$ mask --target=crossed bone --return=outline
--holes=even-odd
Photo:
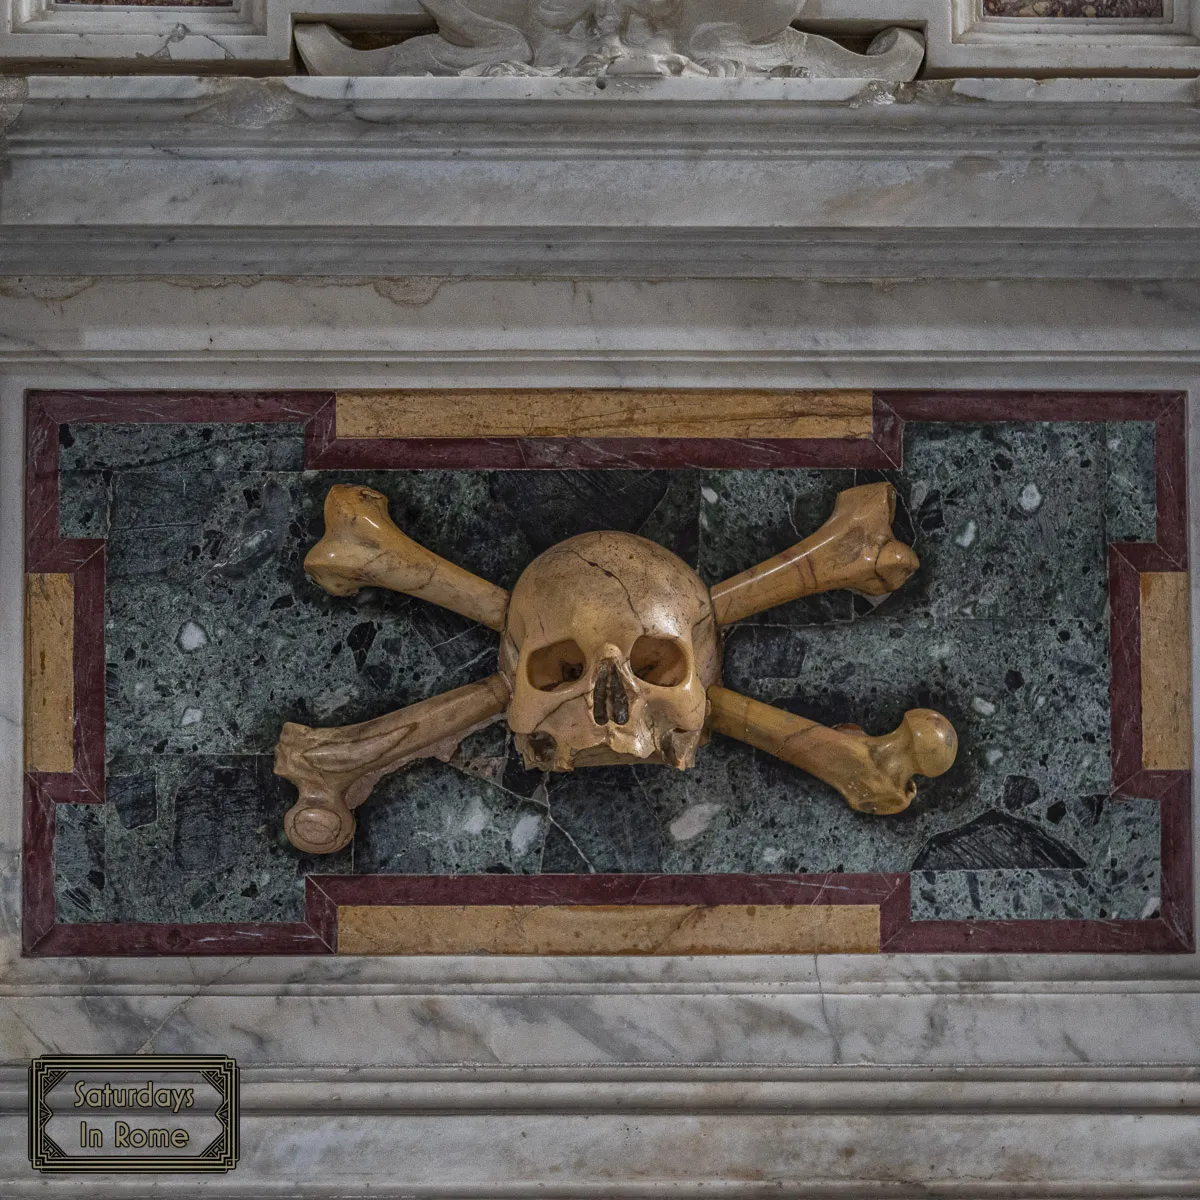
[[[286,834],[297,850],[331,854],[349,844],[355,829],[353,810],[366,800],[379,779],[423,757],[448,761],[463,738],[503,717],[512,696],[503,675],[496,674],[361,724],[327,730],[286,723],[276,750],[275,773],[295,783],[300,797],[285,816]],[[875,738],[850,725],[829,728],[716,685],[709,686],[706,730],[740,740],[802,769],[835,788],[857,812],[885,815],[903,811],[917,795],[913,775],[938,777],[951,767],[957,751],[956,733],[946,717],[927,709],[908,710],[897,730]],[[912,549],[892,536],[896,492],[888,483],[852,488],[839,494],[832,515],[816,532],[780,554],[710,589],[716,621],[723,627],[789,601],[841,588],[876,597],[897,590],[920,565]],[[326,532],[305,559],[305,570],[323,589],[336,596],[349,596],[367,585],[423,598],[497,631],[504,631],[510,594],[424,548],[401,532],[389,518],[386,497],[368,488],[338,484],[329,490],[324,509]]]

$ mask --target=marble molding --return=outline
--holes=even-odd
[[[1064,2],[997,3],[992,9],[958,0],[888,0],[886,7],[863,0],[810,0],[800,13],[804,27],[818,35],[875,34],[894,25],[923,30],[927,48],[924,73],[929,78],[978,72],[1049,76],[1064,73],[1162,73],[1196,71],[1198,59],[1193,0],[1177,0],[1159,9],[1151,0],[1068,0]],[[48,0],[4,0],[8,20],[0,25],[0,59],[19,67],[32,63],[102,64],[116,60],[132,71],[157,69],[163,64],[199,70],[291,71],[294,32],[316,19],[352,31],[386,29],[398,38],[433,34],[435,26],[419,0],[241,0],[161,5],[55,4]]]
[[[1077,19],[1106,19],[1161,18],[1164,13],[1163,0],[1061,0],[985,0],[985,15],[1031,19],[1052,18]],[[230,6],[235,0],[155,0],[161,7],[205,7],[220,8]],[[114,3],[118,0],[92,0],[100,4]],[[84,0],[62,0],[63,3],[82,3]],[[136,4],[146,4],[150,0],[132,0]]]
[[[595,1171],[607,1171],[604,1195],[869,1196],[932,1194],[968,1198],[1192,1195],[1198,1171],[1190,1064],[1199,1062],[1193,956],[876,956],[595,959],[280,958],[32,959],[13,954],[12,873],[3,873],[6,939],[0,1034],[11,1068],[0,1080],[0,1120],[6,1192],[18,1198],[68,1189],[24,1172],[24,1056],[45,1051],[209,1050],[236,1054],[244,1065],[243,1163],[209,1192],[247,1200],[280,1191],[306,1198],[396,1187],[420,1197],[595,1193]],[[483,387],[500,373],[513,386],[661,386],[664,369],[691,386],[859,386],[868,378],[942,388],[1056,381],[1082,391],[1127,385],[1190,388],[1200,356],[1185,285],[900,283],[890,286],[802,283],[442,283],[423,305],[398,306],[366,283],[115,281],[27,281],[0,294],[5,336],[0,402],[0,553],[19,578],[22,416],[26,388],[93,388],[96,372],[121,387],[331,387],[340,380],[359,390],[394,387],[399,362],[408,386]],[[6,678],[19,680],[20,589],[0,575]],[[127,1200],[130,1180],[93,1179],[88,1195]],[[0,753],[8,771],[18,762],[10,722],[0,722]],[[11,807],[0,808],[4,847],[17,846]],[[135,1196],[163,1190],[151,1179],[133,1182]],[[499,313],[524,315],[520,329],[502,328]],[[553,330],[554,350],[531,329]],[[161,350],[165,321],[174,349]]]
[[[897,85],[857,81],[660,79],[598,89],[588,80],[429,78],[236,80],[157,78],[7,80],[0,243],[6,270],[16,275],[289,275],[410,280],[388,288],[398,304],[417,303],[444,278],[494,278],[1045,279],[1177,280],[1200,272],[1197,180],[1177,165],[1195,152],[1195,80],[973,80]],[[146,155],[147,135],[160,150]]]
[[[702,255],[694,210],[689,231],[558,232],[539,258],[530,229],[500,233],[470,209],[469,171],[442,198],[465,197],[457,228],[438,230],[412,190],[391,198],[418,226],[392,240],[367,233],[381,218],[369,187],[340,192],[298,134],[285,155],[256,149],[278,136],[275,88],[169,80],[31,84],[0,204],[6,267],[26,274],[0,281],[0,1041],[0,1189],[6,1197],[181,1195],[179,1178],[36,1179],[25,1167],[25,1060],[40,1052],[233,1052],[243,1065],[243,1160],[203,1193],[235,1200],[403,1193],[428,1200],[516,1197],[950,1197],[961,1200],[1196,1197],[1200,994],[1196,955],[928,954],[597,958],[340,956],[24,957],[19,950],[19,895],[24,403],[27,390],[309,391],[489,387],[1127,390],[1187,393],[1193,476],[1200,355],[1191,179],[1193,81],[985,82],[948,92],[985,103],[820,108],[825,172],[833,173],[864,130],[872,151],[838,179],[847,205],[803,210],[786,237],[721,215]],[[276,234],[251,207],[231,211],[210,158],[201,195],[182,143],[189,137],[265,191]],[[329,139],[342,159],[377,156],[395,91]],[[707,155],[734,127],[756,152],[770,144],[747,133],[773,106],[758,105],[753,120],[712,117]],[[661,151],[644,139],[602,183],[615,189]],[[738,168],[756,184],[738,199],[752,218],[771,190],[749,154]],[[140,131],[112,96],[152,85],[156,104],[136,102]],[[519,168],[512,144],[472,162],[483,173]],[[147,230],[127,239],[117,218],[140,193]],[[864,228],[853,191],[884,182]],[[91,51],[131,14],[92,20]],[[152,38],[138,25],[139,52],[155,53],[172,39],[165,25]],[[1146,54],[1177,64],[1189,50],[1154,39]],[[554,188],[519,177],[526,204],[550,200]],[[812,199],[817,170],[776,195]],[[901,151],[888,122],[900,117],[919,132]],[[165,151],[150,169],[143,147],[150,122]],[[232,99],[202,120],[193,106],[218,93]],[[319,228],[325,202],[353,231]],[[1005,58],[1010,51],[965,44],[954,53]],[[1188,531],[1194,556],[1200,512],[1193,487]],[[331,107],[305,116],[318,142]],[[164,223],[170,195],[194,198]],[[1061,62],[1061,41],[1037,52]],[[698,154],[684,182],[704,175]]]

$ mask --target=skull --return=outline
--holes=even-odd
[[[512,591],[500,654],[500,667],[513,693],[507,719],[528,769],[569,771],[578,766],[651,761],[684,769],[692,767],[707,717],[707,689],[720,677],[721,647],[709,591],[694,571],[669,550],[633,534],[598,531],[574,537],[552,547],[529,565]]]

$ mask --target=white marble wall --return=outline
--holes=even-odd
[[[238,275],[350,277],[920,279],[1108,279],[1117,281],[1195,278],[1200,262],[1195,79],[1081,80],[976,79],[907,85],[796,79],[614,81],[601,92],[592,80],[415,78],[166,79],[56,77],[0,80],[0,135],[8,172],[0,196],[0,244],[6,274],[69,277]],[[398,303],[419,302],[430,284],[381,284]]]
[[[914,247],[904,214],[920,212],[933,242],[977,227],[1018,256],[1027,239],[1020,213],[1042,213],[1043,242],[1064,256],[1059,278],[1045,278],[1029,248],[1027,277],[972,256],[958,272],[952,258],[880,260],[873,278],[825,267],[790,278],[749,265],[737,277],[697,278],[682,258],[660,277],[629,279],[537,271],[541,278],[470,278],[470,267],[372,278],[350,236],[320,278],[266,278],[233,270],[240,249],[268,241],[254,190],[194,193],[186,182],[219,144],[261,158],[259,181],[279,187],[262,147],[274,131],[238,118],[224,134],[170,106],[184,82],[164,82],[168,152],[129,152],[108,169],[158,189],[139,217],[157,233],[203,219],[223,274],[154,270],[151,238],[124,237],[94,164],[100,153],[65,126],[57,163],[50,101],[9,145],[0,194],[0,249],[43,242],[45,270],[25,249],[24,273],[0,281],[0,1195],[311,1197],[1100,1197],[1200,1196],[1200,964],[1196,957],[1004,956],[645,959],[25,959],[18,952],[22,395],[28,387],[249,388],[458,385],[1195,388],[1200,377],[1200,272],[1194,268],[1197,152],[1191,104],[1125,91],[1137,115],[1077,94],[1070,118],[1042,119],[1041,100],[963,104],[974,117],[898,113],[930,143],[947,127],[952,168],[916,168],[894,158],[893,106],[881,106],[871,144],[872,109],[846,108],[791,158],[814,174],[820,158],[836,161],[847,199],[831,217],[879,253]],[[37,1052],[232,1052],[246,1067],[242,1166],[196,1185],[169,1177],[38,1177],[24,1167],[24,1062]],[[352,177],[356,153],[392,170],[390,221],[401,226],[411,167],[400,143],[346,143],[343,114],[321,107],[289,144],[342,145],[310,156]],[[298,191],[270,234],[295,258],[314,223],[365,228],[376,211],[366,189],[356,209],[328,172],[325,190]],[[789,206],[787,175],[773,194],[721,202],[710,240],[768,239],[774,211],[790,213],[788,231],[820,241],[819,207]],[[652,167],[653,144],[630,168],[644,181],[635,224],[644,234],[669,230],[680,205],[716,202],[687,192],[687,174]],[[71,214],[98,245],[88,271],[64,272],[52,227],[70,234]],[[490,210],[454,194],[445,207],[466,234],[490,231]],[[1045,124],[1088,130],[1053,159],[1035,148]],[[511,274],[537,247],[533,222],[507,229]],[[1102,158],[1105,119],[1114,145],[1127,148],[1140,121],[1139,168]],[[512,214],[521,210],[496,174],[511,148],[475,156]],[[1165,224],[1178,244],[1174,279],[1148,274],[1166,241]],[[566,173],[527,205],[568,204]],[[688,262],[703,261],[700,223],[685,222]],[[81,85],[39,82],[26,93],[46,96]],[[749,157],[745,177],[765,187],[769,172]],[[1110,252],[1114,235],[1129,247],[1129,266]],[[1078,188],[1109,176],[1084,205]],[[1007,137],[1003,164],[984,148]],[[989,186],[950,186],[974,173]]]

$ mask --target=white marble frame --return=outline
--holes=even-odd
[[[53,240],[72,218],[108,237],[112,196],[84,206],[97,153],[54,134],[53,107],[71,129],[73,96],[102,100],[103,86],[34,80],[36,122],[20,133],[0,190],[0,246],[13,245],[34,212],[50,270],[0,279],[0,1192],[6,1197],[192,1195],[180,1178],[37,1178],[24,1167],[24,1062],[37,1052],[232,1052],[246,1067],[242,1166],[193,1190],[220,1197],[633,1197],[1155,1197],[1200,1195],[1200,957],[1059,955],[581,959],[488,958],[24,958],[19,955],[22,399],[27,388],[289,388],[538,385],[1175,389],[1188,391],[1191,477],[1200,463],[1200,270],[1190,266],[1197,190],[1189,87],[1121,86],[1130,107],[1093,114],[1092,141],[1061,142],[1060,170],[1016,169],[1016,138],[995,170],[1016,182],[981,192],[945,191],[941,158],[920,173],[890,154],[888,127],[854,159],[843,144],[830,177],[849,197],[890,169],[910,184],[898,209],[876,205],[861,245],[894,255],[866,277],[866,258],[842,276],[823,259],[825,277],[782,278],[751,264],[737,277],[701,278],[706,241],[691,226],[685,261],[650,281],[534,270],[535,227],[509,234],[509,259],[487,279],[457,274],[372,278],[347,239],[335,271],[311,278],[155,273],[148,257],[132,275],[97,253],[89,274],[64,277]],[[945,254],[906,279],[904,205],[926,203],[934,236],[990,217],[1019,256],[1028,188],[1066,206],[1084,179],[1102,181],[1104,120],[1122,148],[1143,120],[1148,149],[1131,190],[1098,197],[1075,229],[1073,278],[1037,278],[1038,243],[1024,253],[1028,279],[972,258],[957,277]],[[166,145],[161,159],[129,152],[120,166],[162,211],[190,176],[189,155]],[[1183,269],[1171,282],[1152,276],[1153,254],[1123,264],[1110,253],[1113,230],[1145,250],[1169,198]],[[627,170],[644,184],[643,233],[675,213],[669,173],[657,177],[634,155]],[[1003,121],[1044,129],[1048,88],[1011,84]],[[225,125],[223,155],[260,161],[266,123]],[[212,260],[231,266],[249,234],[253,204],[235,211]],[[1073,121],[1113,93],[1077,85]],[[798,152],[779,188],[803,185],[810,151]],[[971,160],[969,132],[949,133],[945,156]],[[1200,487],[1191,489],[1191,553],[1200,553]],[[281,228],[308,229],[303,208],[282,213]],[[448,222],[468,231],[471,192]],[[177,136],[196,132],[185,94]],[[239,121],[269,90],[240,96]],[[522,256],[538,279],[513,279]],[[188,81],[168,81],[163,95],[186,93]],[[755,210],[768,237],[770,204]],[[1193,631],[1200,604],[1193,575]]]
[[[926,1158],[921,1195],[1195,1195],[1199,1171],[1200,963],[1195,956],[920,956],[693,959],[23,959],[16,956],[19,729],[15,687],[5,687],[1,724],[4,965],[0,996],[0,1044],[10,1068],[0,1099],[0,1141],[18,1160],[23,1146],[20,1061],[37,1052],[176,1051],[235,1053],[249,1069],[244,1167],[205,1188],[215,1195],[344,1195],[323,1172],[348,1172],[369,1160],[413,1196],[521,1196],[529,1186],[566,1196],[700,1195],[705,1183],[722,1195],[884,1195],[898,1163]],[[212,388],[523,384],[1197,388],[1200,341],[1187,314],[1200,300],[1195,284],[1165,294],[1107,284],[944,284],[688,283],[451,282],[406,305],[363,283],[140,282],[97,283],[67,299],[2,299],[3,548],[0,552],[0,679],[19,678],[21,394],[30,386]],[[1127,315],[1124,338],[1061,315],[1050,329],[1030,311]],[[795,330],[754,326],[763,305],[821,315]],[[549,319],[539,335],[498,329],[498,316],[520,307]],[[446,1177],[438,1162],[465,1138],[481,1148]],[[154,1181],[116,1182],[88,1196],[140,1196]],[[785,1191],[734,1186],[756,1164]],[[16,1170],[8,1195],[46,1194]],[[652,1189],[642,1187],[664,1157],[679,1160]],[[574,1157],[566,1180],[551,1172],[570,1146]],[[643,330],[638,348],[627,345],[625,319]],[[303,1159],[311,1138],[322,1144],[320,1165]],[[330,328],[331,315],[352,316],[357,328]],[[1077,1191],[1050,1189],[1049,1169]],[[796,1178],[798,1146],[813,1165]],[[1124,1191],[1086,1190],[1120,1178]],[[959,314],[958,328],[946,328],[947,304]],[[1199,451],[1193,409],[1190,462]],[[64,1176],[51,1191],[79,1189]]]
[[[126,71],[155,73],[172,64],[228,72],[231,68],[287,74],[292,68],[292,28],[295,20],[327,19],[364,27],[410,22],[423,23],[428,19],[416,0],[235,0],[229,9],[63,5],[51,0],[0,0],[0,62],[23,64],[62,62],[95,69],[111,63]],[[993,72],[1030,75],[1140,72],[1165,74],[1200,70],[1200,44],[1196,0],[1164,0],[1166,15],[1160,19],[1039,20],[987,17],[979,0],[869,0],[811,0],[802,14],[802,25],[821,33],[877,29],[891,21],[924,30],[927,40],[926,76],[934,77]]]

